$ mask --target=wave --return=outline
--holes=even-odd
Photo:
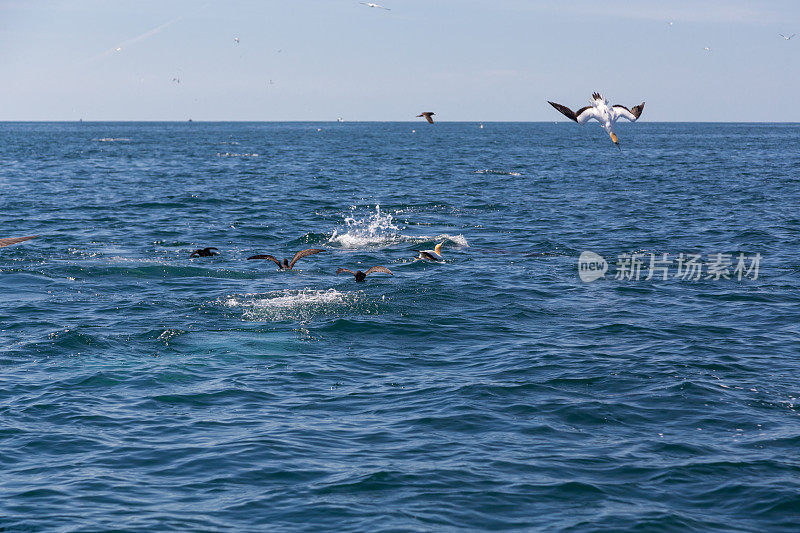
[[[299,290],[286,289],[281,291],[273,291],[266,294],[249,294],[228,296],[221,301],[222,305],[231,308],[241,308],[243,320],[264,321],[281,321],[292,320],[305,322],[322,317],[336,317],[349,313],[368,314],[377,312],[377,308],[369,302],[362,291],[348,292],[341,292],[335,289],[319,290],[306,288]]]
[[[215,154],[219,157],[259,157],[259,153],[232,153],[228,152],[224,153],[219,153]]]
[[[97,139],[93,139],[93,141],[100,142],[129,142],[133,139],[127,138],[99,138]]]
[[[418,236],[402,234],[404,228],[397,225],[392,214],[381,211],[380,205],[376,205],[374,213],[357,219],[352,213],[355,208],[351,210],[351,214],[344,217],[344,226],[333,231],[326,244],[349,249],[372,248],[379,248],[401,244],[420,244],[445,241],[460,247],[469,247],[467,240],[463,235],[440,234],[431,236]]]
[[[509,171],[503,171],[488,169],[482,170],[477,170],[473,173],[480,174],[502,175],[515,176],[521,176],[521,173],[517,172]]]

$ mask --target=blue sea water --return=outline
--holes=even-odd
[[[0,237],[39,234],[38,238],[0,251],[0,531],[528,530],[609,531],[797,531],[800,512],[800,126],[782,124],[627,124],[620,127],[621,153],[600,129],[566,123],[436,123],[0,123]],[[272,262],[245,260],[258,252],[285,257],[308,246],[327,249],[280,273]],[[579,278],[578,259],[583,251],[596,252],[610,264],[605,276],[588,284]],[[700,254],[701,280],[677,276],[679,254]],[[386,265],[395,275],[373,274],[362,284],[335,269]],[[413,262],[414,250],[441,243],[445,263]],[[649,261],[669,256],[668,279],[648,275]],[[710,275],[718,253],[732,260],[727,278]],[[643,261],[639,280],[624,268],[625,253]],[[189,259],[194,248],[218,246],[220,256]],[[734,269],[742,256],[751,272],[738,280]]]

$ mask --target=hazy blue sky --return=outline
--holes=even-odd
[[[800,3],[795,0],[755,1],[630,1],[626,2],[509,0],[377,0],[392,11],[368,8],[355,0],[0,0],[0,120],[336,120],[410,120],[422,110],[434,110],[441,120],[507,120],[532,121],[564,119],[545,103],[548,98],[576,108],[585,105],[591,92],[600,90],[614,102],[630,105],[648,101],[643,119],[658,121],[800,121],[800,35],[787,42],[777,34],[800,33]]]

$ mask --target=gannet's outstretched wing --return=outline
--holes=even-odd
[[[343,268],[338,268],[337,271],[337,275],[341,273],[346,272],[355,275],[355,274],[356,273],[351,270]]]
[[[375,272],[387,273],[388,274],[393,275],[393,274],[388,268],[381,266],[374,266],[370,268],[365,272],[365,275]]]
[[[645,102],[643,102],[639,105],[635,106],[631,109],[629,109],[625,106],[621,105],[614,105],[613,108],[616,113],[618,118],[624,118],[630,121],[636,121],[640,116],[645,106]]]
[[[21,242],[37,237],[38,235],[21,237],[11,238],[0,238],[0,247],[4,247]]]
[[[548,103],[568,118],[582,125],[592,119],[600,121],[600,115],[594,107],[590,106],[583,107],[576,112],[574,112],[566,106],[550,101]]]
[[[295,263],[300,259],[307,256],[326,251],[323,249],[305,249],[307,250],[298,251],[291,260],[289,264],[289,269],[292,269]]]
[[[281,267],[282,269],[282,265],[278,259],[271,255],[255,255],[247,258],[248,260],[252,260],[261,259],[270,260],[276,263],[280,269]]]

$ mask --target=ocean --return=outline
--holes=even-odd
[[[796,531],[800,520],[800,128],[794,124],[619,124],[620,152],[600,128],[569,123],[404,123],[0,123],[0,237],[40,235],[0,251],[0,531],[236,531],[297,530]],[[288,257],[305,248],[324,248],[283,273],[270,261],[247,261],[254,253]],[[365,269],[378,264],[394,274],[371,273],[362,284],[336,268]],[[416,251],[440,244],[444,262],[414,261]],[[219,256],[190,258],[193,249],[217,246]]]

